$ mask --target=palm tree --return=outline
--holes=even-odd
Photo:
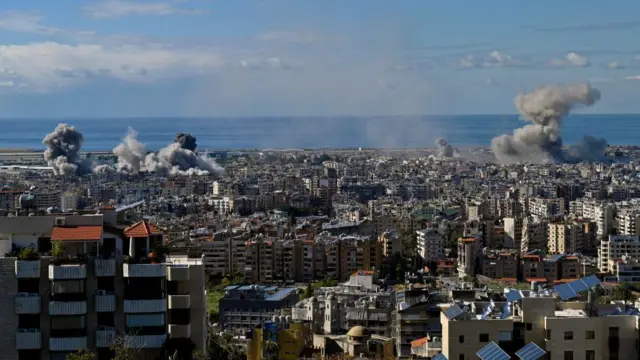
[[[263,343],[263,352],[266,360],[277,360],[279,357],[279,345],[274,341],[268,340],[264,342]]]

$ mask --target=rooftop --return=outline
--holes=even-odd
[[[151,235],[162,235],[163,233],[158,227],[145,221],[140,221],[124,230],[125,236],[134,238],[141,237],[147,237]]]
[[[53,228],[51,236],[51,241],[100,241],[102,238],[102,226],[57,226]]]

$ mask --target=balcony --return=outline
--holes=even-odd
[[[116,295],[103,292],[98,292],[95,296],[95,311],[100,313],[101,312],[116,312]]]
[[[76,351],[80,349],[87,349],[87,336],[83,337],[79,337],[59,338],[49,338],[49,351]]]
[[[161,335],[143,335],[131,336],[126,342],[127,347],[132,348],[138,349],[147,348],[161,348],[166,340],[167,336],[165,333]]]
[[[41,273],[40,266],[40,260],[16,260],[15,265],[15,270],[16,278],[40,278]]]
[[[169,281],[187,281],[191,278],[189,274],[190,270],[188,266],[174,265],[168,267],[167,272],[167,276]]]
[[[116,330],[112,328],[103,328],[96,331],[96,347],[101,348],[108,348],[112,346],[115,341],[116,337]]]
[[[125,263],[123,266],[123,277],[166,277],[166,264],[130,264]]]
[[[81,264],[73,264],[71,265],[49,265],[49,279],[54,280],[65,280],[82,279],[86,279],[86,266]]]
[[[190,295],[169,295],[168,298],[168,308],[171,309],[189,309],[190,307]]]
[[[82,315],[87,313],[87,301],[50,301],[49,304],[49,315],[55,316],[64,315]]]
[[[34,350],[41,349],[41,343],[42,339],[40,329],[19,329],[16,333],[16,350]]]
[[[167,306],[167,299],[154,299],[150,300],[124,300],[124,313],[149,313],[166,312]]]
[[[24,314],[39,314],[41,311],[41,299],[39,294],[35,293],[18,293],[15,298],[15,313],[19,315]]]
[[[181,325],[169,324],[168,329],[168,334],[170,338],[190,338],[191,336],[190,329],[190,325]]]
[[[96,277],[111,277],[116,275],[116,263],[115,259],[111,258],[112,259],[94,259],[94,271]]]

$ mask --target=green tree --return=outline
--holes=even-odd
[[[279,357],[279,346],[276,342],[269,340],[263,342],[263,353],[266,360],[277,360]]]
[[[96,360],[97,358],[95,354],[91,352],[87,349],[81,349],[66,356],[64,360]]]
[[[610,299],[613,300],[631,300],[632,298],[632,291],[631,287],[627,284],[622,284],[618,286],[617,286],[612,289],[612,293]]]
[[[140,349],[132,346],[132,335],[126,334],[122,334],[118,337],[117,337],[111,347],[113,354],[113,360],[136,360],[138,357]]]

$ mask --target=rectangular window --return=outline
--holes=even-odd
[[[464,337],[465,336],[461,335],[459,337],[459,343],[464,343]]]
[[[596,360],[595,354],[595,350],[587,350],[585,354],[585,360]]]
[[[585,332],[585,339],[590,340],[595,339],[595,331],[591,331],[589,330]]]
[[[464,354],[460,354],[458,358],[460,359],[458,360],[465,360]]]
[[[484,343],[489,342],[489,335],[487,334],[479,334],[479,342],[480,342]]]
[[[550,340],[552,339],[551,336],[551,330],[546,330],[546,340]]]
[[[573,340],[573,332],[571,331],[565,331],[564,334],[564,340]]]
[[[525,327],[527,331],[531,331],[532,329],[532,323],[527,323],[526,322]]]
[[[144,327],[161,326],[165,325],[165,313],[155,313],[153,314],[134,314],[126,315],[126,327]]]
[[[573,351],[564,351],[564,360],[573,360]]]
[[[51,294],[77,293],[84,293],[85,291],[84,280],[60,280],[58,281],[52,281],[51,286]]]
[[[619,335],[619,328],[617,327],[609,327],[609,336],[612,337],[618,337]]]

